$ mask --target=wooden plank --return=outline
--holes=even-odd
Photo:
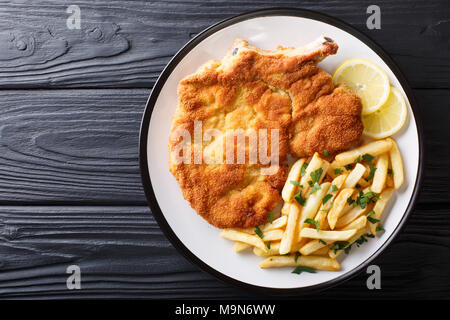
[[[57,1],[36,0],[31,3],[15,0],[0,5],[0,88],[97,87],[151,87],[167,62],[186,42],[205,28],[219,21],[243,12],[275,6],[272,1],[233,1],[227,0],[178,2],[168,1],[129,1],[123,0],[111,2],[106,0],[92,2],[87,0],[77,2],[81,9],[81,30],[69,30],[65,23],[70,14],[66,13],[68,4]],[[316,1],[278,1],[276,6],[297,7],[319,11],[342,19],[373,38],[389,52],[398,63],[413,86],[419,88],[450,88],[450,62],[447,58],[450,51],[448,38],[450,6],[447,0],[432,1],[417,0],[413,3],[385,0],[376,2],[381,9],[382,30],[368,30],[366,26],[366,8],[373,3],[368,1],[336,1],[324,3]]]
[[[1,206],[0,211],[0,298],[122,298],[126,297],[157,298],[224,298],[261,297],[261,295],[236,289],[204,273],[183,258],[167,241],[147,208],[143,206],[127,207],[82,207],[38,206],[33,207]],[[439,298],[450,289],[450,269],[443,267],[450,263],[448,248],[450,244],[450,212],[444,207],[421,205],[416,209],[402,233],[392,246],[373,263],[380,266],[382,274],[382,290],[368,290],[366,286],[367,275],[363,272],[355,278],[335,288],[304,298],[330,298],[338,296],[342,298],[387,298],[403,296],[407,292],[410,298]],[[66,285],[66,267],[74,264],[81,268],[81,290],[67,290]]]
[[[31,201],[52,203],[81,201],[113,203],[145,203],[141,185],[138,163],[139,126],[149,90],[98,90],[0,91],[0,99],[2,107],[1,118],[1,130],[0,197],[2,202],[19,203]]]
[[[73,203],[104,204],[146,204],[141,184],[137,157],[140,121],[149,92],[143,89],[89,90],[4,90],[0,91],[0,188],[0,204],[69,204]],[[422,117],[425,129],[427,169],[420,199],[421,203],[449,202],[447,188],[450,183],[450,150],[446,144],[450,138],[444,101],[450,101],[450,90],[415,90],[416,96],[423,112]]]

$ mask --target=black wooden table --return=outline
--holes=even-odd
[[[220,282],[184,259],[168,242],[150,213],[141,186],[137,155],[140,119],[152,86],[165,65],[179,48],[203,29],[221,20],[246,11],[276,6],[298,7],[319,11],[340,18],[376,40],[397,62],[412,86],[421,110],[426,142],[426,166],[423,187],[415,210],[399,237],[375,262],[382,269],[382,290],[367,290],[365,272],[334,289],[304,297],[347,298],[448,298],[450,291],[450,123],[450,4],[447,0],[373,1],[239,1],[235,0],[193,1],[100,1],[80,0],[75,3],[81,10],[81,29],[68,29],[67,20],[72,14],[66,12],[69,2],[35,0],[31,1],[0,1],[0,298],[220,298],[261,297]],[[381,10],[381,30],[366,28],[367,6],[377,4]],[[66,268],[77,264],[81,269],[81,290],[68,290]]]

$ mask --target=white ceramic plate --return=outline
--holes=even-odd
[[[313,12],[295,9],[272,9],[248,13],[224,21],[204,31],[179,51],[160,76],[149,99],[141,126],[140,156],[141,172],[145,191],[154,216],[169,239],[181,252],[199,266],[221,279],[244,287],[260,289],[266,292],[297,292],[328,287],[348,278],[366,266],[382,251],[398,232],[412,209],[421,179],[422,155],[421,129],[414,112],[415,106],[410,89],[395,64],[381,48],[365,36],[339,20]],[[235,254],[232,249],[234,243],[219,237],[220,230],[210,225],[198,215],[183,198],[177,182],[169,172],[168,163],[168,141],[171,119],[177,104],[177,85],[180,80],[193,72],[208,59],[221,59],[235,38],[247,39],[251,44],[264,49],[274,49],[279,45],[296,47],[305,45],[322,35],[330,37],[339,45],[338,53],[327,58],[318,65],[332,74],[341,63],[348,59],[363,58],[373,61],[387,72],[392,85],[399,89],[408,102],[409,116],[403,129],[394,136],[404,157],[406,182],[390,202],[382,223],[386,231],[357,249],[355,245],[349,255],[341,255],[341,271],[336,272],[320,271],[314,274],[304,273],[300,275],[292,274],[290,268],[272,269],[261,269],[257,266],[262,259],[250,253]]]

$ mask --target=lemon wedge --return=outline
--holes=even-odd
[[[336,71],[333,76],[333,80],[334,84],[343,83],[346,85],[356,94],[361,98],[363,107],[362,114],[366,115],[376,111],[386,102],[389,96],[390,88],[389,79],[385,72],[373,63],[363,59],[352,59],[344,62]]]
[[[407,114],[407,108],[405,100],[399,91],[395,88],[391,87],[388,99],[378,110],[370,114],[361,116],[364,127],[364,135],[372,138],[381,139],[392,135],[401,129],[406,120]]]

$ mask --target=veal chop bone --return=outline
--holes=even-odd
[[[173,117],[169,143],[169,162],[170,170],[177,180],[185,198],[198,213],[210,223],[220,228],[233,227],[251,227],[264,223],[269,213],[281,199],[280,191],[287,177],[286,161],[288,153],[298,157],[310,156],[315,152],[321,153],[325,150],[332,156],[358,143],[362,133],[361,111],[362,107],[360,99],[343,86],[334,86],[330,75],[317,67],[317,63],[329,55],[336,53],[338,46],[331,38],[322,37],[302,48],[278,48],[274,51],[264,50],[251,46],[244,40],[235,40],[227,55],[220,61],[209,61],[192,74],[181,81],[178,88],[178,105]],[[268,130],[279,129],[279,160],[273,174],[261,174],[261,170],[270,165],[258,163],[228,164],[224,162],[213,164],[194,162],[195,147],[190,149],[187,162],[174,161],[179,155],[180,132],[187,132],[194,138],[194,122],[201,122],[203,134],[211,129],[219,130],[223,135],[202,143],[200,155],[204,157],[216,154],[219,149],[224,149],[228,129],[257,130],[264,129]],[[248,146],[245,151],[247,161],[250,151]],[[269,137],[268,150],[270,154],[272,145]]]

